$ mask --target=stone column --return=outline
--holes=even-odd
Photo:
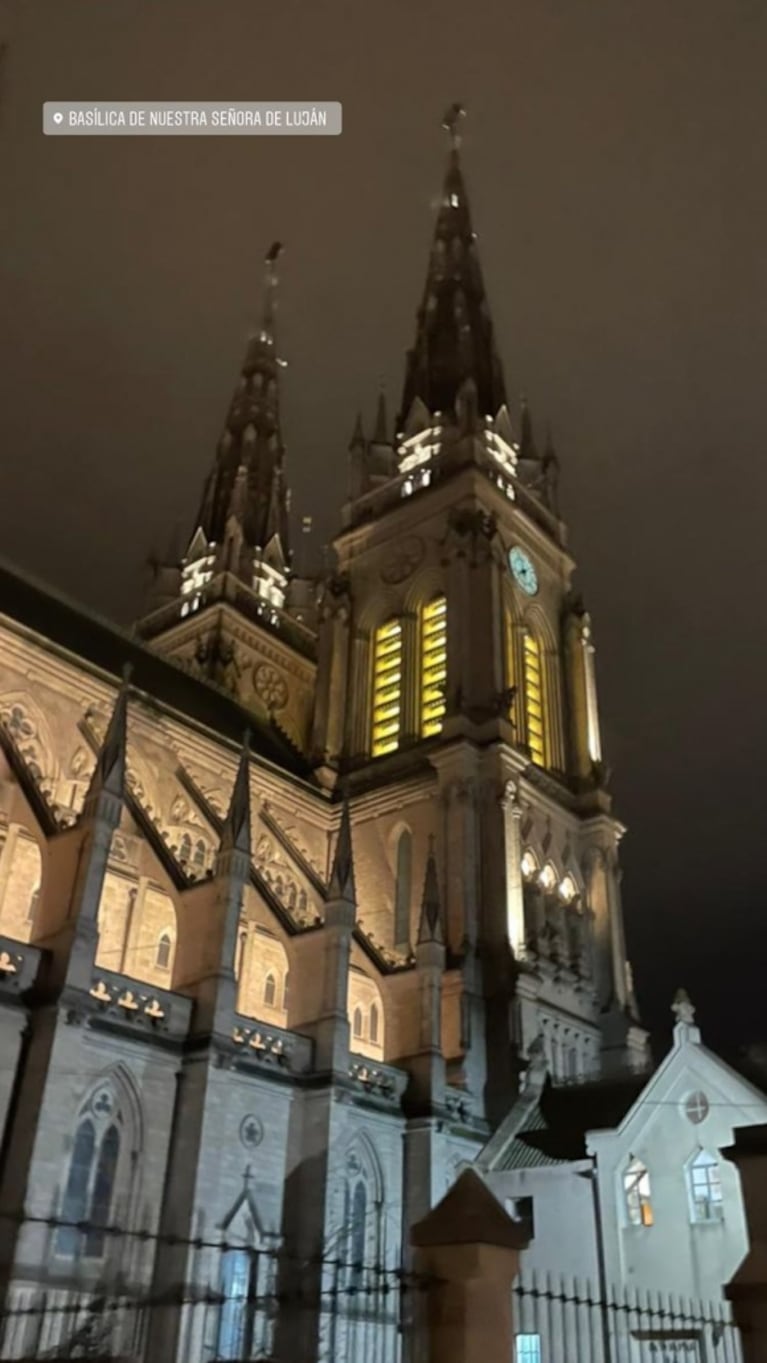
[[[522,1226],[510,1219],[476,1172],[467,1169],[435,1209],[411,1230],[414,1259],[416,1308],[412,1358],[415,1363],[510,1363],[514,1356],[514,1334],[512,1284],[518,1271],[520,1254],[530,1240]]]

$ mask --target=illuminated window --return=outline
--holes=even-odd
[[[649,1173],[645,1165],[639,1159],[633,1159],[628,1166],[623,1178],[624,1195],[629,1222],[635,1225],[648,1227],[654,1224],[651,1198]]]
[[[375,631],[373,657],[372,732],[372,756],[379,756],[396,750],[399,744],[400,719],[402,695],[402,626],[398,618],[386,622]]]
[[[439,595],[421,609],[421,736],[426,737],[438,734],[442,728],[446,705],[447,653],[447,620],[446,599],[444,595]]]
[[[567,903],[571,903],[576,896],[577,892],[577,888],[572,877],[568,875],[563,879],[558,888],[560,897]]]
[[[515,1335],[515,1351],[516,1363],[541,1363],[541,1344],[540,1335],[536,1334],[525,1333]]]
[[[541,884],[546,890],[551,891],[555,886],[557,879],[557,875],[555,870],[551,863],[547,863],[541,872],[539,879]]]
[[[723,1205],[721,1181],[718,1161],[706,1151],[700,1150],[688,1167],[688,1174],[693,1222],[721,1221],[723,1217]]]
[[[533,879],[538,869],[538,863],[534,853],[530,849],[526,849],[521,860],[521,868],[523,876],[526,880]]]
[[[525,704],[526,738],[532,761],[539,766],[545,765],[545,727],[543,681],[540,644],[530,632],[526,630],[523,642],[524,660]]]

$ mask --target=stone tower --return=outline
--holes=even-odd
[[[422,843],[425,831],[436,837],[440,881],[444,885],[447,962],[445,1032],[461,1059],[447,1060],[452,1080],[485,1095],[485,1113],[492,1121],[513,1086],[515,1065],[541,1033],[552,1071],[573,1079],[603,1064],[642,1060],[646,1037],[638,1027],[625,951],[619,888],[618,845],[623,830],[611,811],[601,753],[591,621],[571,584],[575,567],[557,501],[557,458],[550,446],[539,454],[526,404],[513,421],[482,276],[459,150],[459,108],[446,118],[451,145],[396,429],[388,430],[380,403],[373,440],[366,442],[359,426],[351,445],[352,492],[335,545],[338,566],[322,594],[315,744],[326,780],[340,767],[381,822],[394,809]],[[388,937],[392,949],[416,939],[410,899],[401,912],[396,887]]]
[[[277,265],[282,246],[276,242],[266,256],[262,322],[251,336],[185,554],[179,562],[155,565],[149,612],[136,627],[139,636],[214,683],[275,724],[300,749],[308,740],[314,680],[314,648],[310,604],[296,604],[296,586],[290,578],[289,503],[280,415],[280,372],[283,362],[278,355],[276,323]]]

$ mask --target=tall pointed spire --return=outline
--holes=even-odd
[[[344,794],[340,826],[328,891],[328,899],[333,900],[343,900],[356,905],[356,895],[353,860],[350,811],[348,797]]]
[[[249,770],[250,766],[249,734],[246,730],[244,737],[230,803],[221,834],[221,851],[241,851],[249,856],[251,851],[251,826]]]
[[[262,318],[249,339],[237,387],[233,396],[217,451],[216,463],[206,483],[197,522],[210,546],[220,545],[224,540],[228,520],[233,513],[240,518],[244,545],[251,550],[263,550],[272,534],[279,533],[284,556],[288,556],[288,500],[284,477],[284,449],[281,431],[279,397],[279,371],[282,363],[276,351],[277,263],[282,251],[281,243],[275,242],[265,256]],[[240,470],[244,470],[244,495],[232,496]],[[278,505],[274,505],[276,474]]]
[[[441,916],[441,908],[433,838],[431,838],[427,863],[419,926],[418,939],[419,945],[429,942],[444,943]]]
[[[416,341],[408,356],[398,430],[404,429],[412,404],[419,399],[431,414],[455,412],[457,394],[466,380],[472,380],[476,387],[479,414],[495,416],[506,400],[501,364],[495,344],[461,165],[459,127],[465,111],[460,105],[452,105],[442,122],[451,141],[440,207],[436,219],[424,293],[417,317]]]

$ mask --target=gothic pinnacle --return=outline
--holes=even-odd
[[[444,943],[441,917],[441,908],[436,863],[432,836],[430,840],[418,934],[418,946],[429,942]]]
[[[356,895],[354,874],[350,811],[348,797],[344,794],[342,806],[340,827],[328,890],[328,900],[343,900],[356,905]]]
[[[127,765],[127,712],[132,668],[130,664],[125,664],[122,681],[91,780],[86,801],[102,793],[107,793],[119,799],[123,798]]]
[[[249,770],[250,766],[249,731],[246,729],[244,736],[231,798],[221,835],[221,849],[227,851],[237,850],[250,856],[251,846],[250,791]]]

